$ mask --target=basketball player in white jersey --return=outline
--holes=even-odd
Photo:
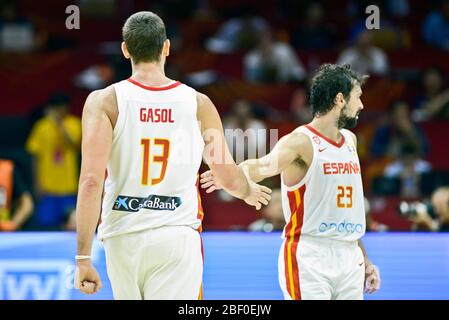
[[[101,220],[98,230],[98,238],[104,242],[107,270],[115,299],[201,299],[203,260],[200,233],[203,214],[198,189],[198,172],[203,156],[215,176],[228,192],[258,209],[269,200],[271,190],[252,182],[234,162],[225,142],[222,125],[217,110],[208,97],[181,83],[167,78],[164,73],[164,64],[170,48],[163,21],[156,15],[150,12],[140,12],[129,17],[123,28],[122,50],[125,57],[131,60],[133,72],[131,78],[90,94],[84,106],[82,122],[83,137],[82,146],[82,159],[76,216],[78,241],[75,286],[85,293],[96,293],[101,287],[101,281],[91,262],[91,246],[101,212]]]
[[[279,280],[285,299],[363,299],[364,284],[367,292],[371,293],[380,288],[379,270],[369,260],[360,241],[365,232],[365,217],[363,189],[355,135],[347,129],[355,126],[363,105],[360,98],[362,93],[361,87],[363,79],[355,74],[349,67],[327,64],[320,67],[311,84],[310,102],[313,110],[314,118],[308,125],[302,126],[280,139],[271,152],[262,158],[243,162],[240,166],[247,171],[251,179],[256,182],[281,173],[283,211],[287,223],[282,234],[284,239],[279,256]],[[202,188],[208,188],[207,192],[211,192],[221,187],[213,172],[208,171],[201,176]]]

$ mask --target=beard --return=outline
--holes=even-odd
[[[338,128],[341,129],[341,128],[350,129],[354,128],[357,124],[357,119],[358,121],[357,115],[353,117],[350,117],[345,114],[345,113],[347,109],[347,103],[343,108],[341,112],[340,116],[338,120]]]

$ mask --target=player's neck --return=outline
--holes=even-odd
[[[172,80],[166,77],[163,64],[159,63],[139,63],[132,65],[132,78],[137,81],[146,85],[153,86],[161,86],[166,84]]]
[[[308,124],[316,130],[321,134],[329,138],[334,141],[340,141],[341,137],[340,131],[335,122],[332,118],[324,116],[322,117],[316,117]]]

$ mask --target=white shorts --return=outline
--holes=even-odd
[[[362,300],[365,270],[363,253],[356,242],[346,242],[324,238],[320,238],[301,235],[299,243],[291,242],[287,238],[282,244],[279,256],[278,266],[280,286],[286,300]]]
[[[189,227],[183,226],[166,226],[155,229],[149,229],[134,233],[122,235],[105,239],[104,244],[106,259],[107,271],[112,287],[114,299],[125,300],[159,299],[182,300],[194,300],[202,298],[202,282],[203,266],[202,245],[199,232]]]

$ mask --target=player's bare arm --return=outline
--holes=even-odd
[[[226,142],[223,131],[222,123],[218,113],[212,101],[205,94],[197,93],[197,100],[198,104],[197,117],[200,123],[202,135],[205,142],[205,150],[203,155],[204,159],[217,181],[227,192],[233,196],[243,200],[249,204],[255,206],[258,211],[263,203],[266,205],[271,198],[270,196],[271,190],[266,187],[258,185],[247,179],[242,169],[235,164]]]
[[[239,165],[248,175],[252,181],[259,182],[267,178],[278,175],[283,172],[295,171],[296,174],[299,168],[306,172],[308,166],[311,162],[313,153],[311,144],[309,138],[299,132],[293,131],[293,132],[281,138],[270,153],[259,159],[252,159],[244,161]],[[221,186],[214,176],[213,172],[207,171],[201,177],[202,188],[207,188],[207,194],[221,188]]]
[[[80,259],[77,262],[77,266],[75,282],[75,286],[85,293],[89,294],[98,292],[102,285],[98,274],[93,266],[89,257],[91,253],[92,243],[100,215],[101,200],[103,189],[104,176],[112,143],[112,136],[114,121],[113,106],[116,110],[116,100],[114,88],[112,86],[102,90],[92,92],[88,97],[84,106],[82,118],[82,159],[76,213],[77,237],[77,254]]]
[[[253,181],[258,182],[270,177],[275,176],[289,169],[289,167],[299,167],[307,168],[312,159],[312,147],[309,138],[303,134],[295,131],[280,139],[271,152],[265,156],[258,159],[250,159],[243,162],[238,166],[242,167]]]
[[[374,265],[369,259],[363,245],[361,240],[358,240],[358,244],[362,251],[364,257],[365,271],[365,282],[364,284],[365,292],[371,294],[375,292],[380,289],[381,280],[380,276],[380,272],[377,266]]]

